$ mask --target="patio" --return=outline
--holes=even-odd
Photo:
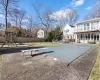
[[[23,54],[19,52],[12,54],[14,53],[10,54],[3,54],[2,71],[2,75],[1,73],[2,79],[3,80],[87,80],[87,79],[92,68],[95,61],[96,55],[96,49],[93,49],[92,52],[87,52],[89,53],[84,54],[77,59],[75,60],[68,66],[68,63],[65,61],[61,59],[54,60],[54,57],[49,56],[46,54],[54,54],[52,53],[42,54],[32,57],[26,58],[21,55]],[[73,50],[74,48],[76,46],[73,46]]]

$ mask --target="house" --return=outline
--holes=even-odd
[[[96,18],[94,19],[88,20],[81,22],[77,23],[74,31],[75,37],[75,41],[78,42],[88,43],[91,42],[99,43],[100,41],[100,18]]]
[[[71,25],[66,24],[64,28],[62,29],[63,35],[63,39],[64,43],[66,41],[74,41],[75,40],[74,33],[74,29],[75,27]]]
[[[45,36],[44,32],[45,34],[44,30],[41,29],[37,31],[37,38],[44,38]]]

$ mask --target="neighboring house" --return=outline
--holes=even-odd
[[[75,37],[74,36],[74,32],[73,34],[74,30],[74,26],[73,26],[66,24],[64,28],[62,29],[63,33],[63,41],[74,41]]]
[[[38,30],[37,34],[37,38],[44,38],[45,37],[44,32],[45,31],[41,29],[39,30]]]
[[[75,40],[77,42],[82,42],[86,43],[94,41],[94,42],[99,43],[100,41],[100,18],[96,18],[91,20],[87,20],[83,22],[81,22],[76,24],[76,30],[74,31],[75,37],[76,35]]]

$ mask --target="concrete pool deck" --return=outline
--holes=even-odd
[[[9,54],[4,54],[3,56],[2,71],[2,75],[1,80],[87,80],[87,79],[92,68],[96,58],[97,53],[97,49],[96,48],[92,50],[92,51],[85,54],[84,54],[74,61],[68,66],[68,63],[65,61],[60,59],[56,60],[54,60],[54,57],[51,57],[44,54],[36,56],[29,58],[27,58],[23,57],[21,53]]]

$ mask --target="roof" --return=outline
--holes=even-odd
[[[76,26],[70,25],[71,27],[75,27]]]
[[[68,24],[67,23],[63,29],[64,30],[70,29],[74,27],[74,26]]]
[[[100,18],[96,18],[88,20],[87,20],[77,23],[76,24],[76,25],[79,24],[85,23],[92,22],[100,20]]]

